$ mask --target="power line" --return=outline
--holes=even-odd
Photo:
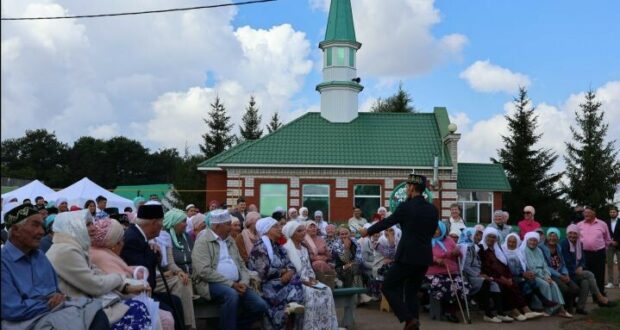
[[[0,20],[5,21],[39,20],[51,20],[66,19],[89,18],[111,17],[150,14],[161,13],[185,11],[216,8],[232,6],[238,6],[269,2],[278,1],[276,0],[253,0],[249,1],[239,2],[233,3],[221,4],[198,6],[192,7],[176,8],[157,10],[130,12],[82,15],[64,16],[42,17],[6,17],[0,18]]]

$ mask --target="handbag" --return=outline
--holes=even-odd
[[[159,316],[159,302],[155,301],[153,298],[149,297],[145,291],[131,299],[141,302],[146,306],[150,316],[151,322],[152,327],[155,328],[155,324],[159,323],[158,322]],[[137,266],[134,270],[133,275],[134,281],[139,281],[146,286],[149,286],[147,281],[149,272],[145,267],[141,266]],[[138,275],[141,270],[143,274],[142,279],[138,279]]]

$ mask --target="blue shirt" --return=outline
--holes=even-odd
[[[105,211],[101,210],[102,211],[97,211],[95,215],[95,220],[99,220],[104,219],[109,217],[109,216]]]
[[[47,304],[48,300],[48,296],[59,291],[58,286],[57,275],[47,257],[39,250],[33,251],[30,255],[26,255],[9,241],[5,245],[2,250],[1,259],[1,305],[2,303],[1,315],[2,319],[12,321],[21,321],[28,320],[50,311]]]

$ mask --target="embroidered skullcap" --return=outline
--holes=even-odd
[[[232,221],[232,218],[228,210],[215,210],[211,212],[211,215],[210,220],[211,224],[218,224],[230,222]]]

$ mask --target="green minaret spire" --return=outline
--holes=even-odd
[[[355,33],[351,4],[350,0],[332,0],[331,2],[327,26],[324,42],[331,42],[335,41],[357,43]]]

